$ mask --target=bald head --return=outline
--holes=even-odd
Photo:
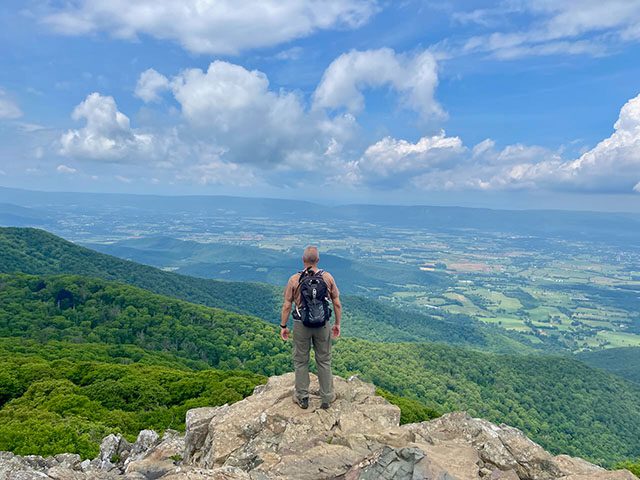
[[[303,253],[302,260],[305,265],[316,266],[319,261],[319,252],[316,246],[311,245],[306,247]]]

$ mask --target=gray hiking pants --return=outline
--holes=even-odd
[[[303,325],[301,321],[295,321],[293,335],[293,361],[295,369],[295,398],[300,399],[309,397],[309,386],[310,382],[309,373],[310,349],[313,344],[320,389],[321,401],[331,403],[334,399],[333,378],[331,368],[331,325],[328,321],[322,328],[310,328]]]

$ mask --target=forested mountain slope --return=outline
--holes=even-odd
[[[351,338],[335,343],[334,371],[341,375],[357,374],[396,394],[415,399],[440,411],[468,410],[471,414],[518,427],[549,449],[581,456],[604,463],[640,456],[640,404],[640,386],[568,358],[558,357],[497,355],[434,343],[377,343]],[[121,284],[78,276],[35,276],[16,274],[0,276],[0,336],[45,342],[53,340],[68,342],[123,345],[132,344],[147,351],[155,351],[206,363],[216,368],[239,368],[270,375],[290,370],[290,344],[279,340],[277,327],[255,318],[184,302]]]
[[[588,365],[608,371],[633,382],[640,384],[640,347],[622,347],[620,348],[614,348],[596,351],[578,353],[577,357],[582,361]]]
[[[264,284],[216,281],[180,275],[124,260],[81,247],[42,230],[25,228],[0,228],[0,272],[6,273],[19,272],[34,274],[77,274],[119,281],[191,302],[256,316],[274,323],[278,321],[281,302],[281,289]],[[344,334],[376,341],[433,341],[474,347],[485,350],[506,353],[531,353],[537,351],[556,351],[560,348],[550,339],[534,343],[526,336],[472,320],[468,317],[452,315],[445,321],[423,314],[405,311],[384,304],[378,301],[352,296],[343,296],[345,309]]]

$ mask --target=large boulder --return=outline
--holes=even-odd
[[[224,405],[217,407],[205,407],[192,409],[187,412],[185,421],[186,425],[185,443],[184,460],[194,463],[199,463],[201,459],[202,449],[208,433],[209,425],[214,417],[227,409],[229,405]]]
[[[128,456],[131,450],[132,446],[121,434],[110,434],[102,440],[100,447],[100,453],[98,458],[93,460],[93,466],[106,471],[115,469],[119,463],[122,463],[124,459]]]
[[[209,423],[207,433],[197,465],[207,468],[230,466],[294,478],[307,479],[329,478],[343,474],[358,461],[383,446],[375,437],[390,428],[399,426],[400,410],[375,394],[375,387],[356,378],[345,380],[336,376],[334,383],[337,397],[329,410],[321,409],[316,376],[312,377],[310,404],[307,410],[300,409],[293,401],[294,374],[287,374],[270,378],[266,385],[258,387],[250,397],[217,411]]]
[[[157,479],[175,470],[176,464],[182,460],[185,448],[184,437],[175,431],[167,430],[161,440],[157,433],[151,430],[142,430],[132,448],[132,452],[125,463],[124,473],[130,474],[137,473],[147,479]]]
[[[206,410],[200,409],[188,415],[187,437],[194,440],[186,443],[187,463],[203,468],[236,467],[250,473],[252,478],[267,479],[292,478],[303,480],[328,479],[362,480],[372,478],[416,479],[499,480],[631,480],[636,478],[628,471],[610,472],[582,460],[568,457],[554,457],[515,428],[474,418],[463,412],[450,413],[432,421],[399,426],[399,409],[375,394],[375,387],[356,378],[345,380],[338,377],[334,379],[337,398],[328,411],[320,409],[317,378],[312,375],[310,405],[308,410],[300,409],[293,401],[294,374],[270,377],[266,385],[257,387],[253,395],[235,404]],[[205,436],[203,424],[209,420]]]
[[[416,437],[428,444],[461,444],[471,446],[476,450],[484,468],[488,470],[515,471],[521,480],[553,480],[561,477],[561,468],[553,461],[553,457],[541,447],[526,437],[523,433],[516,429],[505,425],[498,426],[485,420],[473,418],[463,412],[455,412],[429,422],[407,425],[403,427],[414,433]]]

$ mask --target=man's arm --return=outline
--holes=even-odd
[[[293,293],[293,288],[290,281],[285,288],[284,295],[283,304],[281,312],[280,327],[280,336],[284,341],[288,340],[289,336],[289,330],[286,326],[288,322],[291,313],[294,294]]]
[[[332,328],[332,336],[335,340],[340,337],[340,328],[342,313],[342,306],[340,301],[339,294],[335,294],[337,295],[331,299],[333,304],[335,315],[335,320],[334,324]]]
[[[334,309],[335,315],[335,324],[339,326],[341,321],[342,311],[342,307],[340,299],[338,294],[332,301]]]
[[[340,299],[340,293],[334,278],[331,276],[330,296],[332,302],[335,315],[335,319],[334,324],[332,328],[332,335],[335,340],[340,336],[340,329],[342,313],[342,307]]]
[[[292,301],[288,299],[285,298],[282,308],[280,325],[286,325],[287,323],[292,310]]]

